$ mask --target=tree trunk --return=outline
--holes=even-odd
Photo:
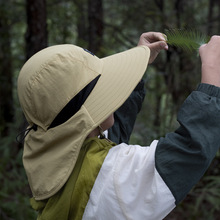
[[[220,16],[220,1],[217,2],[218,6],[217,4],[218,10],[218,20],[217,33],[220,33],[220,20],[219,22]]]
[[[177,26],[178,28],[182,28],[181,25],[181,15],[183,14],[184,10],[184,1],[180,0],[175,0],[174,8],[176,15],[176,20]]]
[[[3,137],[7,136],[9,132],[9,125],[13,120],[14,111],[13,106],[13,96],[12,89],[13,91],[12,75],[12,71],[11,50],[11,46],[10,25],[10,21],[8,11],[9,6],[10,8],[8,1],[1,1],[0,4],[0,59],[0,112],[0,138]]]
[[[27,59],[40,50],[46,47],[47,47],[47,32],[46,11],[46,1],[44,0],[26,0],[27,26],[28,24],[26,35],[26,53]]]
[[[213,15],[214,3],[215,1],[214,0],[210,0],[209,2],[209,6],[208,19],[206,20],[208,20],[207,24],[208,22],[207,31],[208,35],[211,35],[213,28]]]
[[[155,0],[155,3],[159,9],[162,13],[163,15],[164,7],[164,0]]]
[[[76,42],[78,46],[85,47],[85,46],[87,47],[88,38],[87,21],[87,17],[86,4],[85,0],[73,0],[74,3],[77,8],[76,14],[77,20],[77,29],[78,35],[77,40]]]
[[[103,31],[104,27],[103,22],[103,11],[102,0],[88,0],[88,15],[89,25],[88,29],[89,41],[89,45],[88,49],[92,52],[97,54],[101,50],[103,38]]]
[[[46,0],[26,0],[26,7],[27,25],[27,29],[25,38],[26,42],[26,59],[28,59],[36,53],[47,46],[48,37],[47,30],[46,9]],[[25,118],[24,116],[24,121],[22,125],[20,127],[21,130],[23,130],[27,127],[27,123]]]

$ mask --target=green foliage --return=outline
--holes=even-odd
[[[190,52],[197,51],[201,45],[206,43],[209,41],[210,37],[208,37],[204,34],[203,34],[196,30],[178,29],[171,29],[165,31],[167,38],[167,43],[170,45],[178,47],[188,52]]]
[[[209,204],[209,209],[210,215],[213,215],[215,211],[220,211],[220,176],[206,176],[203,178],[203,182],[200,183],[191,194],[194,198],[197,198],[194,209],[194,214],[200,212],[204,207],[205,209],[206,204]]]
[[[167,218],[167,220],[172,219],[173,216],[179,216],[177,220],[195,220],[199,219],[204,220],[215,220],[220,218],[220,177],[215,175],[205,175],[202,179],[193,189],[186,198]],[[220,157],[218,157],[214,160],[219,162]]]
[[[29,203],[30,193],[27,180],[22,163],[22,149],[18,149],[14,140],[14,136],[9,136],[0,140],[0,156],[1,154],[0,163],[0,181],[1,185],[0,196],[0,220],[19,220],[36,219],[36,214],[31,208]]]

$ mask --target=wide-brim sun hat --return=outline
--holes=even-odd
[[[101,59],[84,49],[74,45],[64,44],[49,47],[38,52],[26,62],[19,73],[18,82],[18,94],[20,103],[30,127],[34,127],[25,138],[24,145],[23,162],[33,195],[36,200],[41,200],[49,198],[61,189],[68,179],[75,165],[81,147],[87,136],[107,118],[111,114],[117,110],[125,101],[129,96],[143,76],[147,67],[150,54],[149,48],[145,46],[139,46],[126,51],[109,56]]]

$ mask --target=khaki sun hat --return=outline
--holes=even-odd
[[[18,92],[19,100],[30,128],[34,128],[27,134],[24,144],[23,162],[34,198],[37,200],[42,200],[50,197],[60,190],[69,177],[74,167],[81,147],[88,134],[104,121],[108,116],[119,108],[129,96],[142,77],[146,69],[150,54],[149,48],[145,46],[141,46],[110,56],[100,59],[84,49],[73,45],[66,44],[49,47],[37,53],[27,61],[21,70],[18,79]]]

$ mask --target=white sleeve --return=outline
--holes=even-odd
[[[107,155],[91,192],[89,200],[85,209],[83,219],[90,220],[121,220],[125,219],[134,220],[140,220],[144,219],[151,220],[159,220],[164,218],[175,206],[175,200],[172,194],[160,176],[155,167],[155,152],[157,144],[157,141],[153,141],[150,147],[143,147],[136,145],[126,145],[124,143],[112,148]]]

